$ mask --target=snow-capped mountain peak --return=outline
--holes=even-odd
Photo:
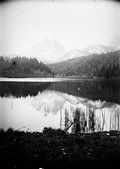
[[[66,53],[66,52],[63,45],[56,39],[50,40],[46,38],[43,39],[39,42],[38,42],[34,45],[27,51],[24,52],[24,56],[25,55],[29,57],[34,57],[38,59],[38,60],[43,62],[46,63],[50,63],[58,61],[60,57]]]
[[[61,56],[61,61],[63,61],[74,58],[83,56],[87,56],[93,54],[100,54],[114,51],[117,49],[114,47],[102,45],[92,45],[90,46],[89,46],[81,50],[75,49],[71,50],[68,52],[62,57]]]
[[[100,45],[96,45],[94,46],[90,46],[82,50],[82,51],[87,53],[90,54],[95,54],[93,53],[99,54],[104,53],[111,52],[115,50],[114,48],[110,46]]]

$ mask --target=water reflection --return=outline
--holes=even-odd
[[[112,103],[104,101],[95,101],[71,95],[66,93],[48,90],[38,93],[36,96],[30,96],[18,98],[12,96],[6,97],[0,97],[0,107],[2,108],[0,112],[1,121],[0,122],[0,128],[7,129],[11,127],[18,130],[18,129],[26,131],[26,130],[35,131],[42,131],[44,127],[60,128],[70,133],[85,132],[110,131],[108,130],[120,130],[120,104]]]
[[[120,80],[110,80],[94,81],[90,80],[92,81],[73,82],[67,82],[51,83],[51,86],[49,88],[52,90],[63,92],[71,95],[78,96],[85,98],[88,98],[94,100],[99,100],[117,103],[120,104]]]
[[[120,121],[120,105],[100,102],[101,101],[92,102],[92,105],[90,100],[82,104],[80,103],[76,105],[72,105],[67,102],[64,106],[62,113],[64,117],[62,118],[65,119],[60,127],[66,130],[70,133],[85,132],[92,132],[105,131],[116,130],[120,130],[120,125],[119,127]]]
[[[8,97],[11,95],[12,95],[16,97],[25,97],[29,95],[31,96],[35,96],[40,92],[42,92],[46,90],[57,91],[64,93],[66,93],[70,95],[77,96],[94,100],[98,100],[112,102],[120,104],[120,80],[115,80],[89,81],[77,81],[77,82],[72,80],[71,82],[69,81],[70,82],[63,81],[65,82],[28,82],[0,82],[0,96],[3,97]]]
[[[46,83],[44,82],[40,83],[34,82],[30,83],[32,82],[0,82],[0,96],[3,97],[8,97],[12,95],[12,96],[17,97],[25,97],[29,95],[31,96],[35,96],[39,93],[37,92],[41,92],[47,89],[51,84],[50,82]]]

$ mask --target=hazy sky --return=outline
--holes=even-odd
[[[1,14],[0,31],[1,35],[0,36],[0,54],[20,54],[24,51],[30,48],[46,36],[50,40],[55,38],[64,45],[66,51],[77,48],[81,49],[89,45],[100,44],[108,44],[109,40],[115,35],[120,34],[120,4],[116,2],[112,1],[91,1],[87,1],[69,2],[52,2],[26,1],[15,1],[5,2],[0,4],[0,16]]]

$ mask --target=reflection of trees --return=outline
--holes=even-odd
[[[79,108],[80,109],[76,109],[74,115],[75,113],[74,119],[74,123],[72,127],[72,132],[74,133],[83,132],[81,133],[86,132],[93,132],[94,130],[95,123],[94,120],[95,120],[94,117],[94,112],[93,110],[88,108],[88,112],[86,112],[82,110]]]
[[[78,109],[75,111],[74,122],[72,130],[73,133],[77,133],[80,132],[81,128],[80,127],[80,111]]]
[[[34,95],[34,96],[38,94],[39,90],[41,92],[46,89],[58,91],[77,96],[94,100],[104,100],[117,103],[120,104],[120,80],[107,80],[103,81],[90,81],[72,82],[51,82],[44,83],[46,82],[9,82],[0,82],[0,96],[4,96],[13,95],[17,97],[26,96],[30,95],[30,96]]]
[[[31,96],[35,96],[39,93],[37,92],[41,92],[47,89],[51,84],[52,83],[48,83],[42,82],[41,83],[35,82],[0,82],[0,95],[1,97],[5,96],[9,96],[12,95],[16,97],[21,97],[21,96],[25,97],[29,95]]]
[[[96,109],[92,107],[92,108],[88,106],[88,108],[83,110],[81,107],[75,109],[74,112],[71,112],[73,114],[73,118],[71,120],[70,114],[71,113],[65,109],[65,117],[64,115],[65,120],[63,120],[64,122],[64,130],[69,132],[72,133],[77,133],[92,132],[105,131],[116,130],[120,130],[120,124],[119,126],[120,120],[120,115],[119,111],[115,108],[114,110],[108,108],[104,110],[105,109],[97,109],[97,111],[94,110]]]
[[[65,131],[68,131],[69,129],[73,124],[72,118],[71,120],[69,114],[69,113],[66,109],[65,111]]]
[[[73,82],[59,82],[51,83],[51,87],[50,85],[49,89],[52,90],[58,91],[73,95],[77,96],[94,100],[104,100],[118,103],[119,105],[120,103],[120,80],[103,80],[99,81],[91,81]]]
[[[94,115],[95,117],[94,112],[95,114],[94,110],[96,109],[91,108],[93,109],[89,109],[89,129],[92,133],[94,130],[95,126],[95,122]]]
[[[79,133],[88,132],[94,132],[95,124],[94,111],[95,110],[88,107],[88,110],[83,110],[80,108],[75,108],[77,109],[73,111],[75,112],[69,112],[66,108],[63,113],[64,113],[64,120],[61,113],[60,125],[62,129],[61,123],[62,124],[64,121],[64,129],[65,131],[69,131],[70,127],[71,128],[71,132],[73,133],[77,133],[81,132]],[[71,119],[70,113],[74,114],[73,115]]]

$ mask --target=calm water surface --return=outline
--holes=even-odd
[[[98,80],[94,81],[90,80],[58,79],[38,79],[34,80],[30,79],[26,79],[26,82],[22,81],[25,79],[9,79],[6,81],[3,79],[0,83],[0,128],[7,130],[10,126],[16,130],[31,131],[42,131],[45,127],[60,128],[70,133],[83,132],[95,132],[99,131],[120,130],[120,80]]]

